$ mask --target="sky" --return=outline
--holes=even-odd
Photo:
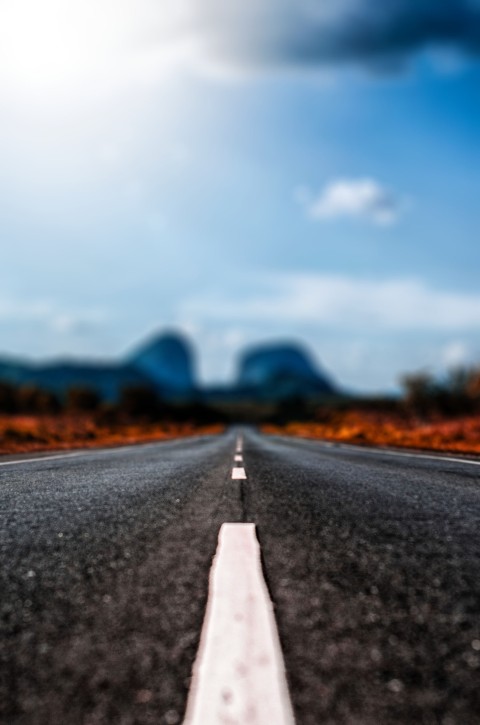
[[[148,334],[174,328],[185,332],[196,346],[199,377],[206,382],[232,380],[240,350],[262,341],[291,340],[304,343],[316,361],[342,385],[367,392],[394,391],[402,373],[423,369],[440,374],[454,366],[480,364],[480,203],[480,2],[476,0],[393,0],[380,4],[359,0],[135,0],[0,0],[0,353],[42,359],[69,356],[108,358],[124,356]]]

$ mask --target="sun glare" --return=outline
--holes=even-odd
[[[69,78],[75,79],[84,74],[92,64],[100,61],[105,48],[102,37],[106,19],[95,17],[92,3],[67,3],[61,0],[49,0],[42,2],[35,0],[14,0],[2,4],[1,12],[2,26],[1,34],[2,40],[1,51],[3,74],[16,87],[46,87],[60,84]],[[111,45],[111,37],[107,44]]]
[[[81,0],[75,3],[64,0],[0,0],[0,74],[5,82],[17,92],[63,90],[71,85],[76,86],[102,77],[121,73],[125,56],[134,50],[138,50],[143,38],[157,34],[160,40],[165,29],[165,17],[168,13],[160,13],[158,5],[150,0]]]

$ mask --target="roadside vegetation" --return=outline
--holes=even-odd
[[[70,389],[63,400],[52,393],[33,386],[15,386],[0,382],[0,454],[126,444],[169,439],[197,434],[219,433],[225,428],[221,416],[205,406],[180,403],[164,403],[155,391],[142,386],[125,388],[116,403],[103,402],[95,390],[83,387],[75,387]]]
[[[426,372],[405,375],[401,381],[402,394],[397,397],[370,398],[338,395],[321,401],[294,397],[275,403],[238,401],[213,407],[201,402],[167,402],[153,389],[143,386],[125,387],[116,403],[103,401],[95,390],[84,387],[72,387],[62,399],[50,392],[34,386],[16,386],[0,382],[0,454],[46,450],[126,444],[221,432],[228,423],[240,422],[257,424],[266,433],[277,433],[358,444],[407,447],[461,453],[480,453],[480,368],[472,369],[456,369],[440,379]]]
[[[406,375],[401,379],[402,393],[399,398],[353,398],[324,405],[298,407],[296,415],[291,411],[279,411],[262,425],[262,430],[267,433],[279,433],[342,442],[386,446],[394,446],[459,453],[480,453],[480,368],[472,369],[457,369],[449,373],[441,380],[426,372]]]

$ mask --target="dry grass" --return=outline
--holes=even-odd
[[[108,425],[98,423],[92,415],[81,415],[64,414],[60,415],[0,415],[0,454],[80,448],[88,448],[104,446],[122,445],[161,440],[165,440],[199,434],[213,434],[222,432],[223,425],[196,426],[190,423],[119,423]]]
[[[465,416],[460,418],[423,421],[416,418],[396,414],[357,410],[331,413],[321,422],[292,422],[283,426],[267,425],[263,426],[263,433],[284,434],[309,438],[370,445],[403,447],[459,453],[480,453],[480,416]]]

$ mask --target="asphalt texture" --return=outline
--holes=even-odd
[[[208,593],[208,574],[223,521],[255,522],[261,544],[265,577],[273,598],[297,725],[329,723],[432,723],[468,725],[480,722],[480,466],[434,457],[430,459],[287,438],[262,436],[248,429],[243,432],[246,481],[230,480],[237,430],[218,436],[83,453],[55,459],[40,455],[31,463],[14,457],[0,459],[0,484],[1,627],[0,650],[0,722],[10,725],[126,725],[155,723],[174,725],[182,721]]]

